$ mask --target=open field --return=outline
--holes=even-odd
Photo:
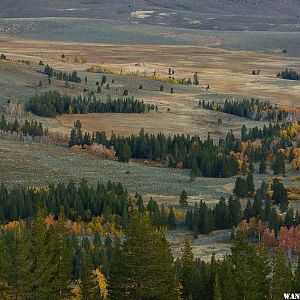
[[[56,123],[52,122],[50,129],[53,132],[57,132],[69,134],[76,120],[80,120],[84,131],[99,131],[104,130],[110,135],[111,132],[118,134],[127,136],[131,134],[139,134],[141,128],[144,128],[147,133],[157,134],[161,131],[167,135],[184,134],[199,135],[206,140],[208,132],[217,142],[219,138],[224,136],[232,129],[235,134],[239,136],[242,125],[245,124],[248,128],[257,126],[261,126],[265,123],[261,122],[251,121],[243,118],[233,117],[223,113],[210,111],[202,109],[195,109],[190,104],[190,109],[186,109],[180,112],[168,112],[141,114],[97,114],[75,115],[61,115],[56,118]],[[218,119],[222,120],[222,124],[218,124]]]
[[[151,167],[146,167],[142,165],[133,163],[128,164],[102,159],[92,154],[82,153],[72,153],[67,148],[33,143],[16,142],[16,141],[0,139],[0,169],[6,171],[1,173],[0,181],[4,181],[9,186],[14,185],[33,186],[37,185],[42,186],[46,185],[52,182],[65,181],[72,179],[77,182],[84,177],[92,184],[99,182],[106,182],[109,180],[116,182],[121,182],[131,192],[138,192],[144,195],[158,195],[173,196],[169,198],[164,198],[166,203],[178,202],[178,196],[184,188],[189,195],[196,196],[189,199],[193,202],[199,200],[214,201],[218,199],[223,195],[229,195],[232,190],[235,178],[199,178],[194,182],[190,182],[189,177],[189,172],[185,170]],[[257,185],[261,182],[263,176],[257,176]]]
[[[216,259],[224,259],[225,254],[229,254],[232,246],[230,239],[230,230],[224,230],[216,231],[208,235],[199,235],[198,239],[193,239],[192,235],[189,231],[182,229],[175,230],[167,231],[166,236],[167,240],[169,241],[171,250],[174,257],[180,257],[182,254],[181,249],[183,248],[185,240],[187,239],[190,241],[193,252],[195,257],[199,257],[206,261],[210,261],[212,254],[215,254]]]

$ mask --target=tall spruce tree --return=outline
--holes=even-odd
[[[28,232],[21,224],[12,230],[2,233],[0,237],[0,249],[1,253],[0,258],[0,293],[1,299],[8,300],[13,299],[17,300],[32,299],[32,269],[33,265],[32,248],[31,240]]]
[[[120,251],[117,255],[116,260],[112,267],[110,276],[108,281],[109,299],[114,300],[136,299],[137,300],[147,299],[174,300],[178,299],[178,293],[173,263],[173,258],[170,251],[169,246],[162,232],[156,229],[152,223],[149,215],[140,213],[133,211],[131,215],[125,231],[125,239]]]
[[[291,293],[293,292],[292,283],[293,274],[292,273],[291,266],[285,260],[284,254],[282,250],[278,250],[274,259],[273,260],[273,267],[272,274],[273,272],[272,281],[272,299],[282,299],[284,293]]]
[[[282,153],[277,153],[273,159],[271,166],[272,169],[274,173],[274,175],[285,174],[285,166],[284,157]]]
[[[188,200],[187,202],[188,197],[186,192],[185,190],[181,190],[183,191],[181,192],[179,202],[182,207],[188,206]]]
[[[81,260],[80,265],[81,265],[80,270],[79,282],[82,300],[100,300],[100,291],[98,285],[97,279],[95,274],[95,270],[93,264],[91,254],[88,250],[83,250],[83,252],[81,256]]]
[[[34,297],[32,298],[37,300],[45,298],[56,299],[57,295],[55,291],[54,283],[55,285],[55,262],[57,258],[54,250],[55,240],[54,234],[52,229],[48,229],[45,222],[47,215],[45,208],[41,203],[37,208],[37,212],[33,224],[33,233],[34,245],[33,252],[35,260],[34,261],[33,284],[34,284],[33,289]]]
[[[186,240],[182,249],[182,256],[180,260],[180,280],[182,288],[181,294],[183,299],[185,300],[189,300],[191,296],[191,288],[192,280],[194,269],[194,257],[191,246],[190,241]]]
[[[68,244],[68,235],[65,226],[66,221],[65,219],[63,207],[61,207],[57,224],[54,228],[54,247],[53,251],[55,254],[56,259],[55,261],[55,265],[53,265],[54,272],[53,293],[55,290],[55,295],[53,299],[57,299],[62,300],[67,298],[71,296],[71,273],[72,269],[71,264],[71,253],[70,248]]]

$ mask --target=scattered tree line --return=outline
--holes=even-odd
[[[43,94],[37,94],[31,97],[26,107],[27,111],[30,111],[39,116],[54,117],[58,114],[75,114],[98,113],[144,113],[155,109],[154,105],[146,104],[142,101],[131,98],[119,98],[114,100],[108,99],[104,102],[101,100],[97,100],[95,96],[81,97],[83,96],[73,97],[66,95],[62,95],[56,91],[48,91]]]
[[[221,150],[218,146],[214,145],[213,141],[208,134],[207,140],[202,141],[199,136],[180,135],[170,136],[166,137],[162,132],[157,135],[145,133],[142,128],[139,135],[132,135],[129,137],[118,136],[113,133],[108,140],[105,131],[89,133],[87,132],[83,134],[79,119],[74,125],[70,135],[69,146],[80,145],[89,145],[93,143],[103,144],[108,148],[113,147],[117,154],[119,161],[124,162],[128,162],[130,158],[150,159],[160,161],[167,161],[169,167],[192,169],[191,170],[193,176],[216,177],[228,177],[236,175],[239,171],[239,167],[236,159],[231,155]]]
[[[277,74],[277,77],[284,79],[293,80],[300,80],[300,73],[298,73],[294,70],[290,69],[286,69],[285,71],[282,71]]]
[[[250,172],[245,179],[241,177],[237,177],[235,184],[234,191],[235,195],[242,198],[249,197],[261,197],[265,200],[273,199],[274,203],[279,205],[282,212],[286,211],[288,207],[288,196],[287,191],[282,183],[276,178],[273,181],[270,192],[271,190],[272,197],[269,197],[267,192],[268,186],[264,181],[261,188],[255,194],[255,190],[253,180],[253,176]]]
[[[271,105],[269,101],[261,101],[257,99],[252,98],[251,100],[230,100],[226,99],[224,104],[219,104],[214,102],[202,100],[199,101],[199,107],[210,110],[220,111],[226,113],[259,121],[265,120],[270,121],[285,121],[289,113],[284,111],[279,111],[275,106]]]
[[[57,79],[57,80],[75,82],[75,83],[79,83],[81,82],[81,78],[78,76],[77,71],[74,71],[70,74],[60,71],[56,71],[51,67],[47,64],[44,69],[44,74],[46,74],[49,78],[53,77]]]
[[[21,133],[26,136],[28,135],[33,137],[47,135],[47,130],[44,130],[41,122],[39,122],[32,120],[30,121],[26,119],[23,125],[22,126],[16,118],[13,123],[6,120],[5,115],[2,115],[2,117],[0,121],[0,130],[4,131],[15,132]]]

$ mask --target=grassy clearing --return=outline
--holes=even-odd
[[[189,182],[189,171],[156,167],[147,167],[139,164],[131,163],[128,164],[102,159],[92,154],[84,153],[72,153],[67,148],[33,143],[26,143],[0,139],[0,167],[3,171],[0,180],[9,185],[28,185],[32,186],[36,185],[43,186],[52,182],[65,181],[72,179],[77,182],[83,177],[93,184],[98,182],[119,181],[131,192],[138,192],[144,195],[157,195],[172,196],[169,202],[174,204],[178,202],[177,197],[184,188],[189,195],[193,195],[193,202],[201,199],[207,201],[215,201],[223,195],[227,195],[231,192],[228,188],[228,184],[233,184],[236,178],[200,178],[193,182]],[[257,184],[261,183],[262,177],[258,175]]]

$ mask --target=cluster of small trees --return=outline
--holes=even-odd
[[[300,80],[300,73],[298,73],[295,71],[291,69],[287,69],[284,71],[282,71],[277,74],[277,77],[284,79],[293,80]]]
[[[240,204],[239,200],[232,197],[230,197],[227,205],[223,196],[214,208],[209,208],[205,202],[201,201],[199,205],[196,202],[193,209],[189,209],[186,214],[186,218],[185,222],[189,229],[194,232],[194,237],[197,237],[198,233],[204,234],[208,234],[212,231],[219,229],[226,229],[231,228],[238,225],[242,218],[241,204]]]
[[[269,126],[264,125],[263,128],[259,128],[256,126],[248,130],[246,126],[244,125],[242,126],[241,131],[241,140],[244,142],[250,140],[250,141],[254,141],[257,139],[268,139],[270,144],[274,139],[274,138],[279,137],[281,129],[285,129],[287,125],[278,123],[272,124],[270,122]]]
[[[21,133],[26,136],[28,135],[33,137],[47,135],[47,130],[44,130],[41,122],[38,123],[37,121],[31,120],[31,123],[29,120],[25,120],[24,124],[22,126],[16,118],[13,122],[9,122],[6,120],[5,115],[2,115],[2,117],[0,121],[0,130],[4,131],[15,132]]]
[[[113,147],[117,154],[119,161],[128,162],[130,158],[150,159],[159,161],[168,160],[169,167],[183,168],[190,169],[193,176],[216,177],[227,177],[235,175],[239,172],[239,167],[237,161],[233,156],[222,151],[217,146],[213,144],[213,140],[208,136],[207,140],[202,141],[199,136],[195,136],[175,135],[172,139],[171,135],[167,138],[163,133],[156,135],[144,133],[143,128],[138,135],[132,135],[129,137],[117,136],[112,134],[110,140],[107,140],[105,132],[87,133],[83,134],[81,128],[81,124],[78,120],[71,132],[69,146],[78,145],[90,144],[94,142],[105,145],[107,147]]]
[[[234,191],[235,194],[239,197],[250,197],[254,194],[255,190],[255,187],[253,179],[253,174],[251,173],[249,173],[245,179],[241,177],[237,177],[235,184]]]
[[[163,203],[160,210],[159,207],[157,203],[151,198],[148,203],[146,207],[147,208],[143,207],[141,200],[139,200],[138,207],[138,211],[142,213],[143,213],[147,210],[149,213],[154,225],[158,228],[163,227],[167,227],[172,229],[176,228],[176,216],[173,207],[169,208],[166,208]]]
[[[285,174],[285,157],[281,150],[286,149],[292,149],[289,153],[289,157],[290,163],[294,158],[294,146],[298,147],[295,139],[295,135],[283,135],[282,132],[287,132],[292,124],[283,122],[280,126],[277,122],[276,124],[262,127],[264,128],[259,130],[256,126],[248,131],[244,124],[241,130],[241,142],[247,142],[247,146],[243,153],[246,155],[250,162],[260,162],[259,167],[259,173],[265,174],[267,170],[267,162],[269,157],[272,156],[270,166],[274,173],[274,175]],[[231,135],[232,145],[232,150],[240,152],[242,148],[240,141],[235,139]]]
[[[72,82],[79,83],[81,82],[81,78],[78,76],[77,71],[73,71],[72,74],[70,74],[60,71],[56,71],[51,67],[47,64],[44,69],[44,74],[48,75],[49,78],[53,77],[57,79],[57,80],[68,81]]]
[[[155,109],[154,105],[146,104],[142,101],[131,98],[119,98],[114,100],[108,99],[104,102],[101,100],[97,100],[95,96],[86,98],[81,96],[73,97],[66,95],[62,95],[56,91],[48,91],[42,94],[37,94],[31,97],[26,107],[27,111],[30,111],[37,115],[49,117],[54,117],[58,114],[74,114],[97,113],[141,113],[148,112]]]
[[[205,102],[205,100],[199,101],[199,107],[210,110],[220,111],[226,113],[246,118],[260,121],[264,120],[271,121],[283,121],[288,117],[288,112],[283,111],[279,111],[276,107],[274,107],[267,101],[261,101],[257,99],[252,98],[251,100],[225,100],[224,104],[218,104],[213,101],[211,102],[209,101]]]
[[[267,201],[271,199],[275,202],[274,203],[280,206],[281,211],[286,211],[288,206],[288,196],[287,191],[282,183],[276,178],[273,181],[270,192],[271,190],[272,197],[270,198],[267,192],[269,186],[263,181],[260,189],[255,192],[253,180],[253,176],[251,173],[244,179],[240,177],[237,177],[235,185],[234,190],[235,195],[239,197],[251,197],[255,196],[256,200],[258,196],[261,200]],[[256,217],[258,216],[254,215]]]
[[[238,198],[234,198],[230,195],[228,202],[222,197],[215,207],[211,208],[207,206],[205,202],[201,201],[200,204],[196,204],[192,209],[188,209],[186,216],[185,223],[189,229],[193,232],[195,238],[200,233],[207,234],[214,230],[225,229],[229,229],[235,227],[244,219],[247,223],[253,218],[262,222],[262,224],[268,224],[268,227],[277,234],[282,226],[291,227],[300,225],[300,212],[289,209],[287,212],[288,202],[287,192],[282,183],[275,178],[271,187],[271,194],[268,193],[268,185],[263,181],[259,189],[255,191],[254,187],[252,174],[249,174],[246,179],[238,177],[235,184],[234,192]],[[239,197],[250,197],[253,196],[254,200],[248,199],[245,209],[242,209]],[[280,206],[281,211],[286,212],[284,219],[279,215],[274,207],[272,209],[272,202]],[[180,204],[183,198],[186,199],[185,194],[181,192],[180,199]]]

